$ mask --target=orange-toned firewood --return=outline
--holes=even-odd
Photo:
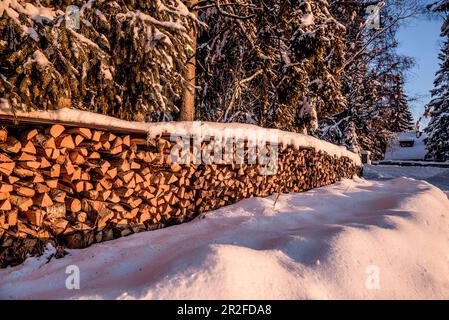
[[[109,190],[105,190],[105,191],[100,192],[100,197],[102,201],[107,201],[107,200],[111,194],[113,192]]]
[[[96,168],[99,173],[103,175],[105,175],[107,171],[108,171],[111,166],[111,164],[107,161],[103,161],[99,168]]]
[[[60,148],[74,149],[76,146],[74,141],[71,135],[66,135],[68,136],[61,137],[57,139],[57,144],[59,147]]]
[[[120,145],[116,147],[114,147],[112,148],[109,153],[113,155],[114,155],[118,154],[122,152],[122,146]]]
[[[131,143],[131,139],[129,135],[127,135],[123,137],[123,144],[129,147],[130,147]]]
[[[80,135],[76,135],[74,141],[75,145],[78,146],[84,141],[84,137]]]
[[[25,213],[29,222],[33,225],[40,227],[42,225],[43,219],[43,214],[42,210],[38,209],[34,209],[26,212]]]
[[[36,191],[34,189],[25,187],[23,186],[16,186],[16,188],[15,188],[18,195],[26,197],[33,197],[35,195]]]
[[[94,131],[94,132],[91,139],[96,142],[99,142],[101,138],[102,134],[102,132],[100,131]]]
[[[87,191],[93,190],[94,188],[93,184],[87,181],[84,181],[84,190]]]
[[[57,189],[54,189],[50,191],[50,197],[55,201],[59,203],[65,203],[66,193],[62,191]]]
[[[112,192],[109,198],[109,201],[113,203],[118,203],[122,200],[121,199],[117,194],[116,192]]]
[[[81,211],[81,202],[79,199],[73,198],[66,198],[65,203],[67,211],[68,210],[75,213]]]
[[[84,183],[83,181],[79,181],[74,184],[74,188],[77,193],[80,193],[84,191]]]
[[[35,173],[35,174],[32,180],[33,183],[44,183],[45,181],[45,180],[42,175],[38,174],[40,173]]]
[[[97,143],[93,145],[93,149],[96,151],[100,151],[101,150],[103,146],[101,142],[97,142]]]
[[[14,162],[2,162],[4,163],[0,163],[0,172],[8,176],[12,174],[12,173],[15,168],[16,163]]]
[[[123,145],[123,139],[121,137],[117,136],[114,141],[112,145],[112,148],[116,148]]]
[[[51,159],[56,160],[60,157],[61,153],[59,149],[53,149],[51,155]]]
[[[58,186],[58,180],[56,179],[52,180],[47,180],[45,181],[48,187],[50,187],[52,189],[56,189]]]
[[[104,189],[109,190],[112,188],[112,183],[106,178],[102,178],[104,179],[99,180],[99,184],[101,184],[101,185]]]
[[[84,192],[83,195],[88,198],[92,200],[97,200],[100,196],[100,192],[96,190],[89,190],[91,191]]]
[[[88,159],[101,159],[101,155],[97,152],[93,152],[89,154]]]
[[[60,152],[59,156],[55,159],[55,162],[60,165],[64,165],[62,164],[66,163],[67,159],[66,155],[62,153],[62,150],[64,149],[58,149],[60,150],[56,150],[54,151],[58,151]]]
[[[79,151],[73,151],[75,152],[71,152],[69,156],[71,161],[75,164],[76,164],[80,165],[85,163],[85,160],[83,155],[81,155]]]
[[[9,199],[5,199],[7,200],[1,200],[0,203],[0,211],[7,211],[12,209],[11,203]]]
[[[34,154],[32,155],[36,154],[36,149],[34,145],[31,141],[28,141],[25,146],[20,149],[22,150],[20,151],[25,152],[29,154]]]
[[[72,134],[79,135],[89,140],[92,138],[92,133],[90,129],[86,128],[75,128],[66,131],[67,133]]]
[[[134,177],[136,185],[137,184],[141,183],[145,181],[142,177],[142,176],[137,173],[135,173]]]
[[[12,153],[17,153],[21,150],[22,146],[20,142],[18,140],[11,136],[8,136],[5,142],[0,145],[0,149],[1,148],[7,152]]]
[[[174,171],[175,173],[181,171],[182,169],[182,168],[179,164],[173,163],[170,166],[170,167],[173,173]]]
[[[111,169],[106,172],[107,177],[111,179],[114,179],[117,175],[117,167],[116,169],[115,167]]]
[[[36,191],[39,193],[45,193],[50,192],[51,189],[46,185],[41,183],[37,183],[35,186]]]
[[[114,167],[115,167],[119,170],[117,171],[128,172],[131,168],[129,162],[125,159],[122,160],[116,161],[115,161],[112,163]]]
[[[22,152],[18,158],[16,159],[19,161],[36,161],[36,156],[30,154],[25,152]]]
[[[60,176],[61,166],[58,164],[54,164],[51,168],[50,173],[50,177],[55,178],[61,177]]]
[[[2,153],[0,153],[0,162],[13,162],[13,160],[9,157],[6,155]]]
[[[121,189],[115,191],[116,194],[120,197],[127,198],[134,194],[134,189],[121,188]]]
[[[124,183],[123,182],[120,178],[116,178],[113,183],[113,187],[116,188],[118,188],[123,187]]]
[[[91,180],[89,173],[83,171],[82,170],[80,179],[84,181],[88,181]]]
[[[134,176],[134,171],[130,171],[126,172],[121,172],[118,174],[122,179],[125,183],[129,183]]]
[[[116,139],[116,135],[112,134],[114,133],[108,132],[107,133],[103,133],[101,137],[101,142],[107,142],[105,141],[111,142],[115,140]]]
[[[11,203],[18,208],[23,211],[27,211],[33,204],[33,200],[30,198],[25,197],[17,196],[11,194],[10,199]]]
[[[6,142],[8,135],[8,134],[7,130],[2,128],[1,130],[0,128],[0,143],[2,143]]]
[[[13,190],[13,185],[8,184],[6,183],[0,182],[0,192],[12,192]]]
[[[56,149],[55,137],[51,137],[49,138],[43,143],[43,147],[47,149]]]
[[[109,141],[105,141],[107,142],[102,143],[102,148],[105,150],[109,150],[111,147],[111,145]]]
[[[136,183],[134,178],[132,178],[126,186],[128,189],[132,189],[136,188]]]
[[[44,148],[45,156],[46,157],[50,159],[52,159],[53,151],[55,149],[47,148],[45,150]]]
[[[82,148],[77,148],[77,151],[82,155],[80,156],[87,157],[89,154],[89,150],[85,148],[84,148],[80,147]]]
[[[39,194],[33,198],[33,202],[36,206],[44,208],[49,206],[53,205],[53,202],[47,193],[41,193],[43,194]]]
[[[64,219],[59,219],[55,221],[54,221],[49,224],[49,228],[57,235],[58,235],[64,232],[68,225],[68,221]]]
[[[86,222],[87,220],[88,215],[87,214],[86,212],[79,212],[77,215],[77,220],[80,222]]]
[[[25,167],[31,170],[35,170],[39,169],[41,164],[39,163],[41,162],[33,161],[28,161],[23,164],[24,166]]]
[[[0,200],[5,200],[10,198],[10,193],[8,192],[0,192]]]
[[[33,130],[28,131],[25,136],[26,141],[27,140],[31,140],[39,134],[39,133],[37,129],[33,129]]]
[[[132,162],[130,165],[131,169],[136,170],[137,170],[141,169],[141,165],[140,164],[136,162]]]
[[[35,172],[31,170],[21,167],[15,167],[13,171],[16,175],[22,178],[31,177],[33,177],[35,174]]]
[[[40,167],[43,169],[51,167],[51,163],[44,157],[43,156],[40,160]]]
[[[18,222],[18,210],[13,210],[7,213],[7,224],[10,226],[16,226]]]
[[[76,180],[81,180],[82,169],[78,167],[79,168],[72,167],[72,169],[69,173],[69,171],[66,172],[70,175],[70,181],[72,182]]]
[[[58,138],[65,130],[64,126],[57,124],[56,124],[49,128],[48,133],[54,138]]]

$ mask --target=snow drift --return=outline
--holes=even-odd
[[[335,185],[301,194],[281,195],[275,205],[275,197],[249,199],[206,215],[204,219],[198,219],[191,223],[98,244],[83,250],[71,250],[69,255],[62,259],[30,258],[21,266],[0,270],[0,298],[86,299],[282,299],[348,299],[449,298],[449,200],[442,191],[426,182],[405,178],[386,181],[345,180]],[[80,290],[66,290],[66,267],[75,264],[80,270]]]

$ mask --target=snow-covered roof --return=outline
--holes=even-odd
[[[318,151],[322,151],[332,156],[342,157],[343,156],[352,160],[355,164],[360,165],[361,161],[360,156],[344,148],[322,140],[317,139],[311,136],[297,133],[281,131],[276,129],[269,129],[247,124],[235,123],[193,122],[161,122],[157,123],[137,122],[127,121],[108,116],[80,110],[64,108],[58,110],[25,112],[17,111],[15,116],[20,117],[57,121],[71,123],[76,123],[80,125],[95,125],[109,128],[139,130],[143,132],[147,132],[150,137],[156,137],[163,134],[194,135],[199,134],[202,138],[207,137],[222,138],[235,137],[239,139],[245,139],[249,141],[258,141],[263,140],[269,142],[281,143],[285,145],[292,145],[298,148],[312,148]],[[0,99],[0,115],[12,116],[13,114],[6,99]]]
[[[418,137],[416,132],[402,132],[397,134],[389,143],[387,147],[385,156],[385,160],[424,160],[427,153],[426,146],[424,142],[426,135],[423,133]],[[399,144],[402,142],[414,142],[413,147],[403,147]]]
[[[415,142],[418,138],[416,134],[416,132],[401,132],[396,135],[396,139],[400,142]]]

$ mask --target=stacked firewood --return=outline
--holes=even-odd
[[[28,253],[36,253],[37,239],[50,241],[55,244],[72,248],[82,248],[100,242],[147,230],[151,230],[190,220],[200,214],[252,196],[267,196],[275,193],[298,192],[330,184],[344,177],[351,177],[359,173],[360,168],[347,158],[338,158],[310,149],[299,150],[289,146],[280,146],[278,172],[271,176],[259,175],[259,165],[239,164],[179,164],[171,153],[174,144],[167,138],[148,139],[144,136],[114,133],[85,128],[67,128],[58,124],[49,127],[32,127],[25,130],[16,128],[0,130],[0,265],[5,266],[20,263]],[[23,251],[23,246],[16,243],[28,242],[29,249]],[[208,143],[203,141],[202,148],[206,148]]]

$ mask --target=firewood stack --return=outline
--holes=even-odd
[[[281,146],[279,154],[279,170],[275,176],[260,176],[258,165],[236,164],[180,164],[174,161],[170,153],[174,144],[165,137],[150,139],[140,136],[114,133],[84,128],[66,128],[56,123],[56,126],[0,129],[0,263],[2,267],[21,263],[27,254],[42,253],[45,241],[70,248],[83,248],[95,243],[191,220],[201,214],[252,196],[267,196],[275,193],[298,192],[331,184],[342,178],[351,178],[361,170],[347,158],[338,158],[310,149],[299,150],[289,146]],[[204,141],[201,148],[206,148],[208,144]]]

